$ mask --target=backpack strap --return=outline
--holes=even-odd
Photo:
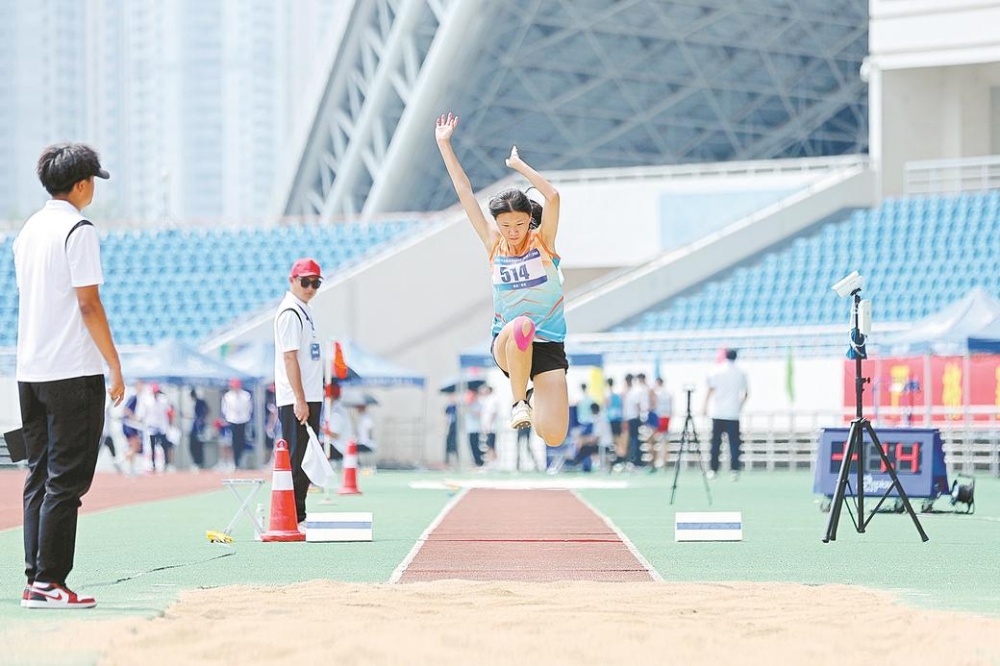
[[[90,220],[82,219],[73,226],[67,235],[64,244],[64,249],[68,247],[68,242],[73,233],[79,229],[86,226],[94,226]]]

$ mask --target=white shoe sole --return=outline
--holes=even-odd
[[[22,601],[22,607],[33,609],[66,610],[88,609],[96,607],[96,602],[87,604],[58,604],[50,602],[43,602],[28,600]]]

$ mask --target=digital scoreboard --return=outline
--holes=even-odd
[[[935,429],[879,428],[876,433],[884,451],[907,495],[912,498],[934,498],[950,493],[940,432]],[[837,481],[846,450],[849,428],[828,428],[822,430],[818,447],[813,491],[831,498],[836,491]],[[863,493],[867,496],[882,496],[892,487],[892,479],[866,431],[862,430],[864,437],[862,449],[864,460]],[[857,492],[857,455],[852,457],[845,496],[855,496]],[[888,496],[899,496],[893,487]]]

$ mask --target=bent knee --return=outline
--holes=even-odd
[[[541,439],[550,447],[557,447],[563,444],[566,439],[568,431],[568,425],[562,428],[549,426],[547,427],[540,424],[536,424],[536,432]]]
[[[530,346],[534,338],[536,330],[534,322],[528,317],[523,315],[515,318],[512,322],[512,331],[514,340],[519,350],[524,351]]]

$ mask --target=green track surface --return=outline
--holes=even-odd
[[[975,515],[944,513],[918,514],[931,541],[922,544],[908,514],[876,514],[864,534],[858,534],[845,510],[836,542],[821,543],[828,514],[822,512],[808,472],[746,473],[738,483],[723,476],[710,482],[714,503],[709,507],[699,472],[681,473],[674,506],[669,503],[673,475],[567,475],[563,478],[626,481],[628,489],[579,491],[583,498],[610,519],[667,581],[783,581],[809,584],[846,583],[896,591],[903,602],[920,607],[961,610],[1000,617],[1000,479],[977,479]],[[309,511],[373,511],[376,539],[370,543],[263,543],[255,541],[248,521],[238,523],[231,546],[208,543],[206,529],[223,530],[239,505],[228,490],[110,510],[81,516],[75,567],[69,586],[98,597],[99,608],[83,613],[56,614],[19,608],[23,580],[21,528],[0,531],[0,635],[33,622],[44,632],[67,620],[159,616],[182,590],[240,584],[277,585],[322,578],[348,582],[385,583],[427,527],[454,496],[449,490],[418,490],[408,487],[412,481],[544,479],[541,475],[448,475],[441,473],[382,473],[360,478],[364,495],[326,498],[320,493],[309,494]],[[744,541],[736,543],[676,543],[673,539],[674,511],[743,511]],[[935,508],[950,512],[949,498],[940,498]],[[269,497],[266,485],[260,496],[267,507]]]

